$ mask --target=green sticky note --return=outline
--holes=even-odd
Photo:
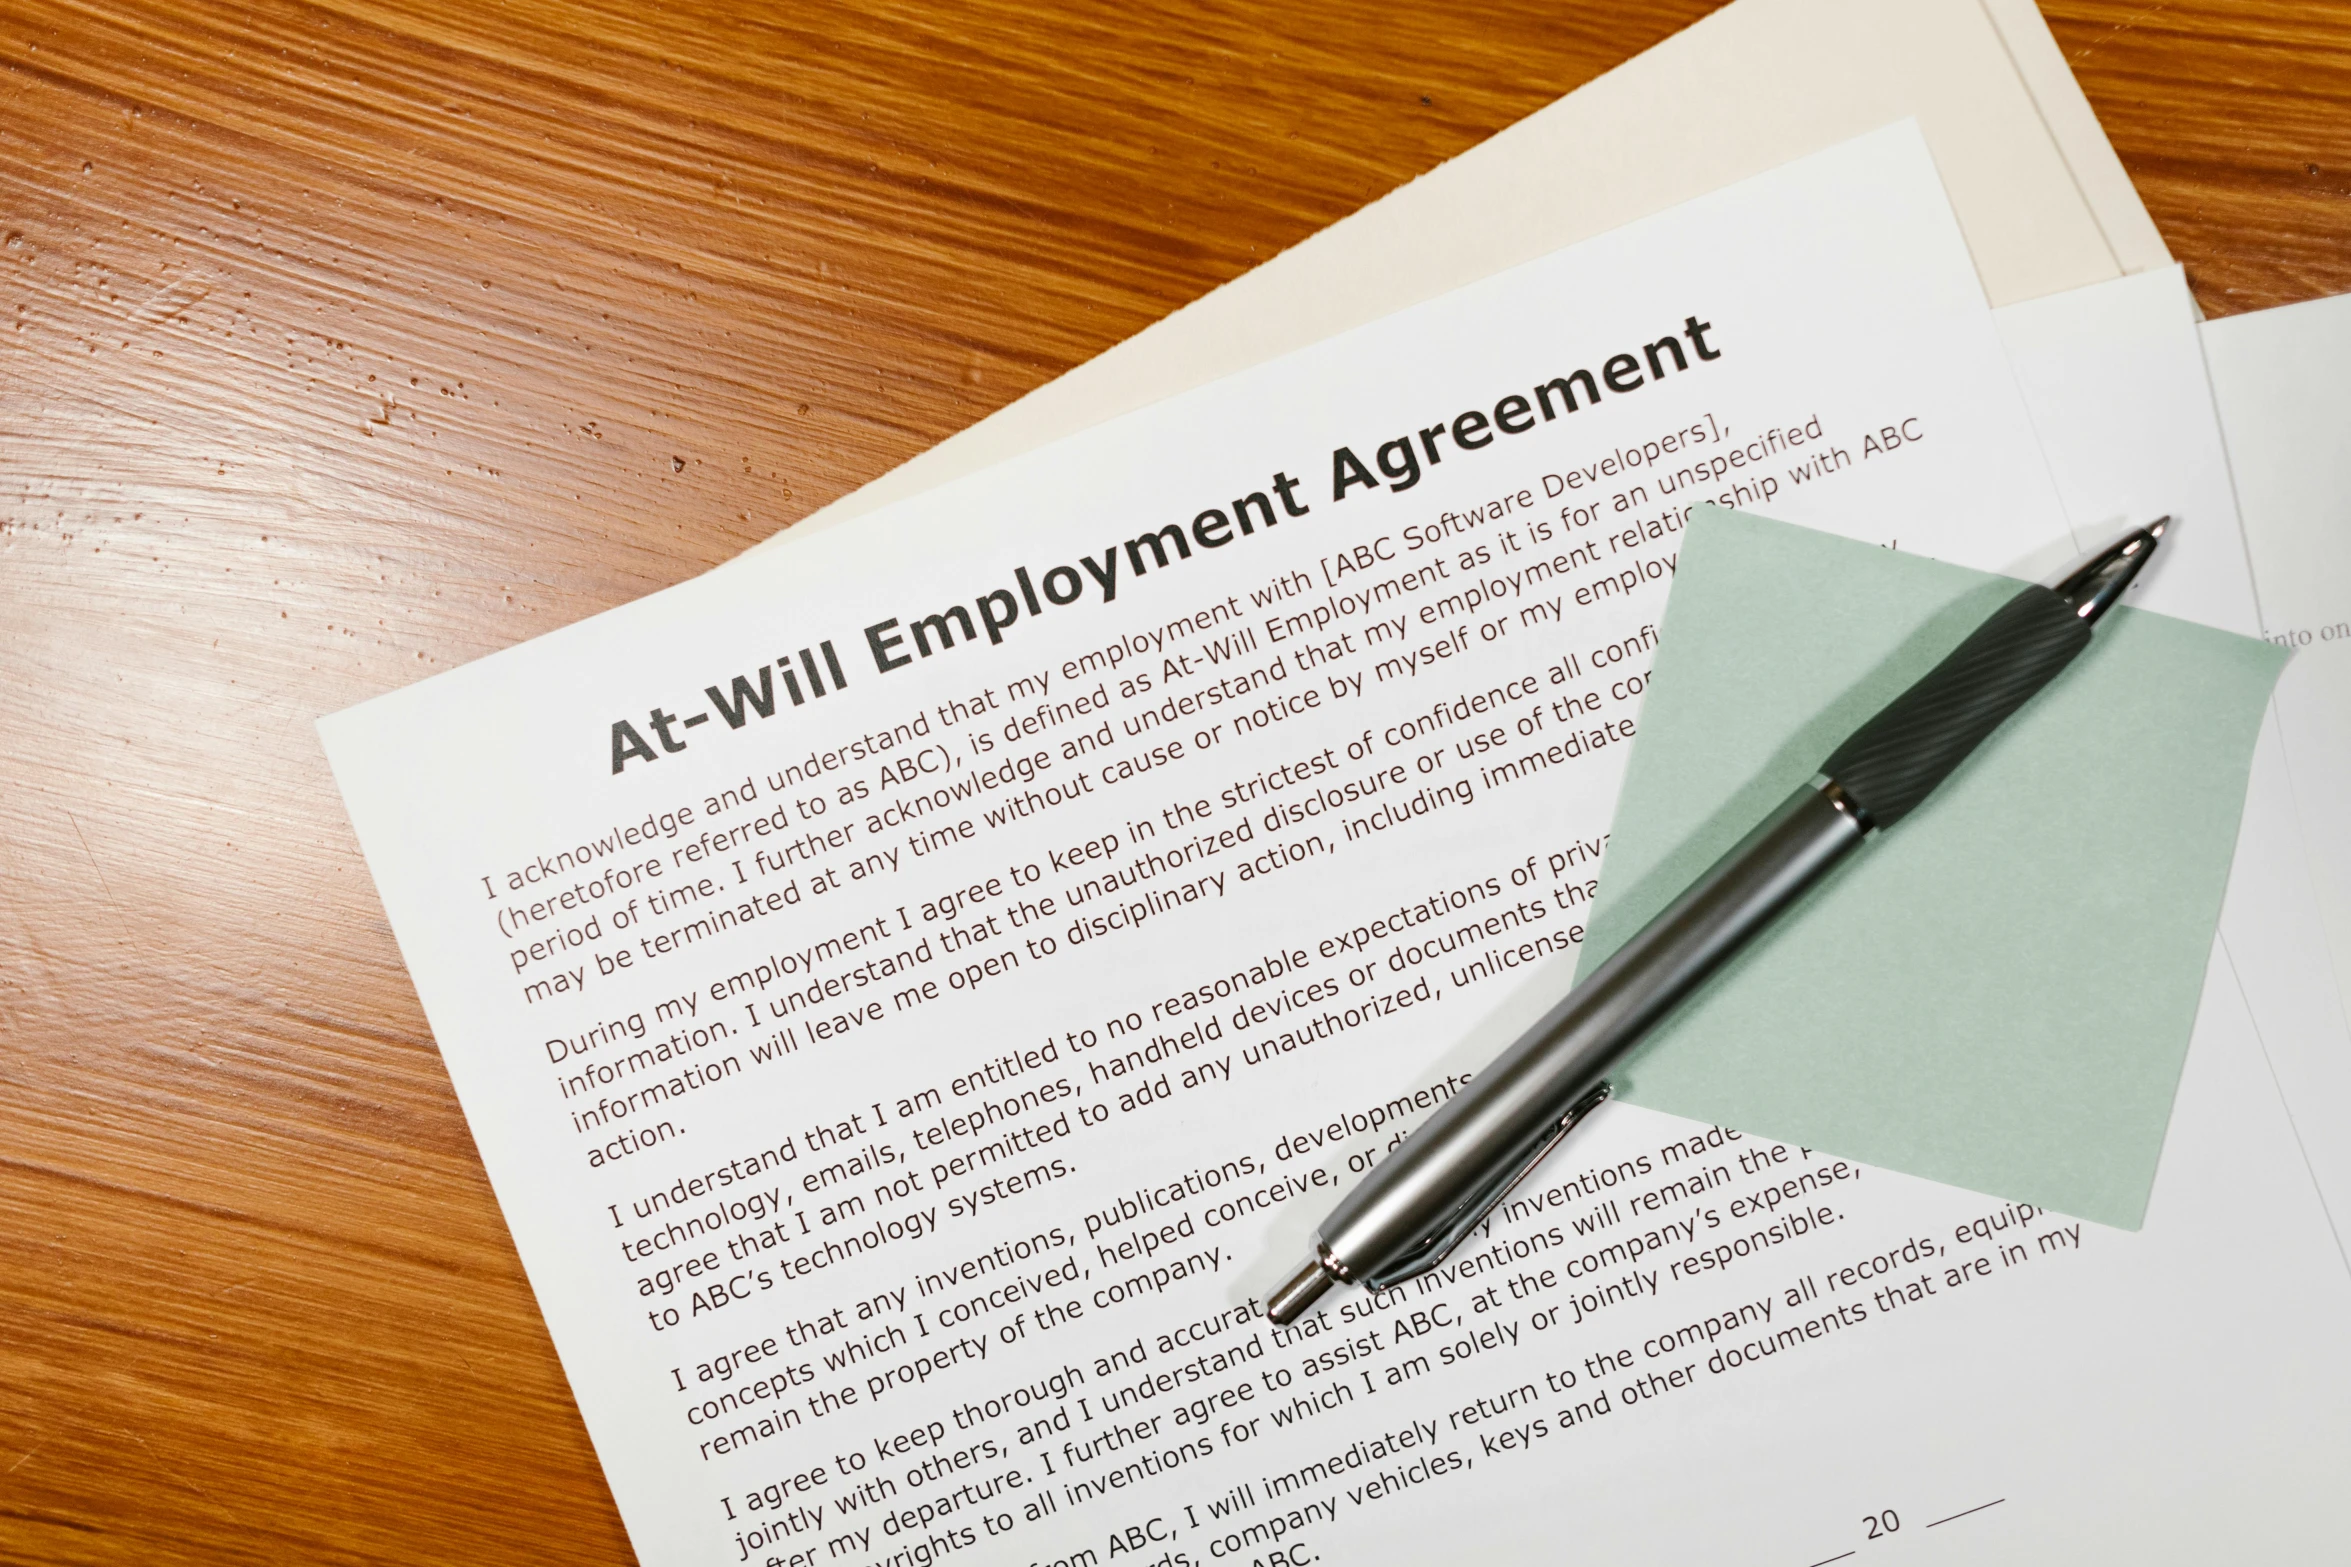
[[[2204,981],[2262,712],[2286,653],[2268,644],[2156,614],[2118,608],[2071,668],[2010,720],[1913,815],[1873,839],[1704,987],[1630,1057],[1615,1078],[1618,1094],[1635,1103],[2129,1229],[2141,1224]],[[1840,740],[1930,667],[2018,586],[2012,580],[1711,507],[1692,514],[1579,968],[1586,974],[1818,768]]]

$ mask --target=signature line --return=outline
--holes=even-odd
[[[1953,1521],[2001,1504],[2006,1498],[2001,1498],[1977,1506],[1935,1521],[1925,1526],[1930,1528]]]

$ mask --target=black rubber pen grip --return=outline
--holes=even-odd
[[[1917,807],[1995,729],[2068,665],[2091,640],[2091,629],[2072,604],[2043,586],[2028,586],[1987,619],[1923,678],[1902,693],[1846,740],[1821,768],[1865,813],[1872,827],[1888,827]]]

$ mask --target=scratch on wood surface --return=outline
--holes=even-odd
[[[2145,8],[2109,26],[2098,39],[2077,47],[2073,56],[2076,60],[2087,60],[2094,50],[2113,39],[2131,31],[2150,18],[2169,9],[2171,0],[2161,0],[2156,4]]]
[[[65,816],[73,828],[76,837],[91,868],[96,875],[102,890],[109,904],[114,906],[118,914],[123,912],[108,883],[103,870],[90,848],[77,819],[71,811],[65,811]]]

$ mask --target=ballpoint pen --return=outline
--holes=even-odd
[[[1295,1321],[1335,1282],[1388,1289],[1436,1266],[1610,1092],[1607,1074],[1631,1047],[1723,962],[1875,832],[1890,828],[1913,810],[2005,720],[2060,673],[2090,641],[2092,629],[2153,555],[2170,518],[2128,532],[2049,587],[2027,584],[1927,673],[1852,734],[1801,787],[1375,1167],[1332,1211],[1316,1232],[1314,1257],[1270,1297],[1266,1314],[1276,1325]]]

